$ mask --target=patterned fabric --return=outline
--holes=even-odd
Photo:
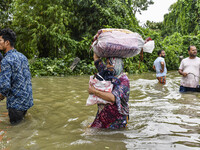
[[[127,120],[127,116],[120,114],[118,111],[116,104],[110,105],[112,104],[107,104],[100,112],[100,114],[98,110],[96,117],[94,121],[91,125],[90,127],[99,128],[115,129],[124,128],[126,127],[128,121]]]
[[[115,70],[121,74],[118,77],[117,75],[118,79],[122,82],[119,84],[118,80],[114,80],[114,85],[112,93],[115,97],[116,99],[116,103],[118,107],[119,112],[124,115],[128,115],[129,114],[129,110],[128,103],[130,90],[129,81],[128,77],[124,74],[123,73],[121,69],[123,67],[117,67],[115,68],[115,66],[119,66],[119,65],[123,66],[123,62],[120,61],[123,59],[116,59],[112,58],[113,63]],[[106,67],[101,59],[95,61],[95,65],[98,70],[98,71],[102,71]],[[116,61],[113,61],[114,60]]]
[[[113,64],[115,72],[114,74],[115,76],[119,76],[123,71],[123,66],[124,68],[123,61],[121,58],[109,58],[109,60],[111,63],[112,64]]]
[[[118,75],[118,79],[122,82],[119,84],[114,84],[113,90],[112,93],[115,97],[116,99],[116,103],[112,104],[100,105],[98,105],[98,111],[95,119],[91,126],[91,127],[100,128],[105,128],[118,129],[124,127],[126,127],[128,115],[129,115],[129,105],[128,107],[129,95],[130,91],[129,80],[127,76],[125,74],[121,73],[119,77]],[[98,69],[99,70],[104,69],[100,67],[106,67],[104,66],[102,61],[99,61],[99,66],[97,62],[95,64]],[[115,82],[119,82],[116,80],[112,81]]]
[[[103,71],[106,67],[102,60],[100,59],[99,59],[94,62],[96,69],[97,67],[98,72],[99,72]]]
[[[129,96],[130,90],[129,81],[128,77],[124,74],[123,73],[119,79],[121,82],[121,84],[119,85],[114,85],[112,93],[115,97],[116,99],[116,103],[119,113],[123,115],[129,115],[129,105],[128,107]]]
[[[159,83],[164,84],[166,84],[166,76],[161,76],[163,77],[157,77],[157,78],[159,82]]]
[[[0,52],[0,62],[3,58],[3,56]]]
[[[100,59],[99,59],[95,61],[95,65],[98,71],[99,72],[95,74],[95,76],[98,80],[103,81],[104,80],[108,81],[112,81],[113,78],[115,78],[114,75],[114,71],[107,68],[106,67],[102,60]]]
[[[5,55],[1,62],[0,82],[0,93],[7,97],[7,109],[11,108],[19,110],[24,111],[28,109],[32,106],[33,106],[32,87],[31,80],[31,76],[28,64],[28,61],[26,57],[22,54],[17,51],[18,50],[12,49],[14,50],[9,50]]]

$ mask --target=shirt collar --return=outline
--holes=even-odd
[[[12,53],[18,51],[16,49],[13,49],[9,50],[6,54],[5,52],[5,56],[10,53]]]

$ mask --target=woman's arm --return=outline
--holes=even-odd
[[[95,86],[90,85],[89,89],[88,90],[89,95],[90,94],[94,94],[94,95],[99,97],[105,100],[110,102],[115,103],[115,97],[112,93],[108,92],[103,92],[98,90],[93,87]]]
[[[93,57],[94,61],[94,65],[95,65],[98,71],[98,72],[102,72],[105,68],[106,67],[103,62],[100,58],[101,57],[99,57],[94,53]]]

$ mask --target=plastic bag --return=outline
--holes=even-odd
[[[155,45],[155,44],[153,40],[149,41],[148,42],[144,44],[143,49],[144,52],[152,53],[153,49],[154,51]]]
[[[93,77],[95,76],[90,76],[89,87],[91,83],[95,88],[95,89],[105,92],[112,92],[113,86],[114,85],[110,82],[112,81],[104,81],[106,80],[101,81],[95,78]],[[109,102],[98,97],[93,94],[90,94],[86,102],[86,106],[97,104],[103,104],[112,103],[110,102]]]

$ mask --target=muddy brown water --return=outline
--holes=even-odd
[[[198,149],[200,145],[200,93],[192,93],[180,94],[178,91],[181,78],[177,72],[173,71],[168,73],[167,78],[167,84],[163,86],[159,84],[155,78],[155,73],[146,73],[139,75],[129,75],[131,89],[129,105],[130,107],[130,119],[127,128],[122,130],[99,130],[87,128],[94,118],[97,110],[97,106],[85,106],[86,100],[88,96],[87,92],[89,76],[52,77],[36,77],[32,79],[34,102],[35,105],[30,109],[24,121],[18,125],[14,126],[10,126],[6,106],[6,100],[0,102],[0,149],[9,150],[53,150],[57,149],[70,150],[109,150],[156,149],[160,150],[165,149]]]

